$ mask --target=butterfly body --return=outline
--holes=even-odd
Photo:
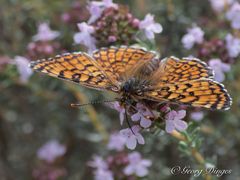
[[[225,110],[229,109],[232,102],[230,97],[223,85],[213,80],[213,71],[202,61],[195,58],[185,58],[179,59],[175,57],[171,57],[160,60],[154,52],[139,48],[122,46],[118,48],[114,47],[106,48],[102,48],[96,51],[91,55],[84,53],[71,53],[53,58],[36,61],[31,63],[30,67],[37,71],[45,73],[51,76],[77,83],[87,87],[99,90],[105,90],[112,91],[120,95],[120,101],[129,103],[144,100],[148,100],[158,102],[167,102],[211,109],[216,109]]]

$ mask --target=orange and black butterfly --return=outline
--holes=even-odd
[[[132,100],[136,102],[145,100],[149,100],[157,102],[166,102],[182,104],[197,107],[203,107],[211,109],[220,109],[225,110],[229,109],[232,101],[228,93],[223,85],[213,80],[213,71],[203,62],[194,58],[185,58],[179,59],[175,57],[171,57],[160,60],[156,53],[140,48],[122,46],[118,48],[114,47],[106,48],[102,48],[96,51],[91,55],[82,52],[76,53],[69,53],[57,56],[53,58],[39,60],[31,63],[30,66],[34,70],[42,72],[52,76],[71,81],[87,87],[102,90],[108,90],[120,94],[122,102]]]

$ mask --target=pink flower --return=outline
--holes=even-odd
[[[104,161],[102,157],[98,156],[93,156],[93,160],[88,162],[88,165],[91,167],[98,169],[108,169],[108,165],[107,162]]]
[[[20,56],[16,56],[14,59],[16,65],[19,73],[20,75],[20,79],[22,83],[27,83],[27,82],[29,78],[32,74],[32,71],[30,67],[29,69],[29,63],[30,61],[24,57]]]
[[[209,61],[209,65],[214,71],[214,76],[215,80],[219,82],[223,82],[225,79],[224,71],[225,72],[229,72],[231,67],[230,66],[229,64],[224,63],[219,59],[212,59]]]
[[[104,9],[102,8],[97,4],[93,2],[92,1],[88,7],[88,11],[89,10],[91,16],[90,17],[88,21],[89,24],[93,23],[99,18],[100,18],[102,13]]]
[[[66,151],[66,147],[58,142],[57,140],[52,140],[50,141],[45,144],[37,151],[37,155],[39,159],[44,160],[50,163],[54,162],[55,159],[64,155]]]
[[[227,34],[226,39],[225,37],[226,42],[226,46],[229,56],[234,58],[238,56],[240,53],[240,39],[238,38],[233,37],[231,34]]]
[[[192,112],[190,116],[192,120],[197,121],[201,121],[203,119],[204,115],[205,114],[201,111],[197,111],[199,112]]]
[[[91,167],[95,168],[96,170],[94,172],[95,180],[112,180],[114,179],[113,176],[112,172],[109,169],[107,162],[102,159],[102,157],[98,156],[94,156],[92,161],[91,161],[87,164]]]
[[[240,29],[240,4],[239,2],[235,2],[231,7],[229,11],[226,14],[227,19],[232,22],[231,23],[232,28],[236,29]]]
[[[219,12],[223,11],[225,7],[231,5],[232,4],[234,0],[210,0],[211,5],[214,10],[214,11]]]
[[[109,43],[114,42],[117,40],[116,36],[111,35],[111,36],[108,37],[108,42],[111,42]]]
[[[94,1],[90,2],[89,7],[88,5],[88,9],[89,11],[91,16],[89,20],[88,21],[89,24],[94,23],[97,19],[101,17],[102,13],[104,10],[105,9],[110,7],[117,8],[118,8],[118,5],[112,2],[112,0],[103,0],[102,2],[98,1]]]
[[[107,147],[109,148],[107,149],[121,151],[124,149],[124,146],[126,142],[126,138],[124,137],[119,133],[114,133],[112,134],[111,134]]]
[[[151,166],[152,162],[150,160],[146,159],[142,159],[141,154],[137,152],[133,152],[128,155],[129,163],[124,169],[124,174],[127,175],[132,175],[136,174],[136,176],[141,177],[143,177],[147,175],[148,174],[148,170],[147,168]]]
[[[79,22],[78,27],[81,32],[77,33],[75,33],[74,38],[74,42],[77,44],[81,44],[85,45],[88,49],[89,52],[91,52],[96,49],[96,40],[92,35],[95,31],[94,27],[87,24],[88,23],[82,22],[84,23],[80,23]]]
[[[130,128],[122,129],[120,132],[120,133],[126,140],[126,144],[127,148],[132,150],[136,148],[137,143],[142,144],[146,143],[145,142],[143,137],[139,132],[141,128],[139,127],[141,126],[136,125],[134,126],[132,126],[132,132]],[[134,135],[133,133],[134,131]]]
[[[147,38],[151,40],[152,39],[154,39],[154,33],[161,33],[163,28],[162,27],[160,24],[155,22],[154,20],[154,16],[150,14],[147,14],[144,19],[145,20],[142,20],[139,24],[139,28],[143,30],[144,30],[144,32]]]
[[[131,118],[134,121],[140,121],[140,125],[144,128],[147,128],[151,126],[152,122],[149,118],[149,117],[153,117],[153,115],[149,110],[149,109],[142,104],[141,103],[137,103],[136,107],[138,111],[138,112],[132,115]]]
[[[113,174],[110,170],[98,169],[94,172],[94,179],[97,180],[114,180]]]
[[[175,111],[173,110],[169,112],[166,116],[166,129],[165,127],[166,132],[171,133],[176,129],[176,130],[183,131],[187,128],[187,124],[186,122],[182,120],[186,115],[186,111],[185,110]]]
[[[203,42],[203,39],[204,33],[200,27],[194,26],[196,27],[193,27],[187,30],[187,34],[184,35],[182,39],[182,42],[185,49],[191,49],[195,43],[199,44]]]
[[[37,34],[33,36],[33,41],[50,41],[58,37],[61,34],[57,31],[52,31],[50,28],[48,23],[43,23],[39,24],[38,28],[38,32]]]
[[[120,124],[122,125],[125,118],[124,119],[125,113],[125,108],[121,106],[119,102],[115,102],[113,103],[109,103],[110,107],[118,111],[119,112]]]

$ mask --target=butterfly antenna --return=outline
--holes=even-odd
[[[97,101],[93,101],[86,103],[81,104],[77,104],[73,103],[69,105],[71,105],[71,107],[75,107],[75,108],[79,107],[80,108],[84,106],[97,104],[106,103],[118,101],[115,99],[113,100],[109,100]]]

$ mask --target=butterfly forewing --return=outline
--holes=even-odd
[[[144,50],[145,49],[133,47],[122,46],[119,48],[114,47],[106,48],[102,48],[98,50],[93,53],[93,58],[102,66],[104,71],[108,73],[109,75],[113,76],[117,79],[122,78],[119,76],[121,76],[126,73],[128,73],[127,70],[135,70],[130,68],[132,67],[136,67],[137,64],[151,61],[156,55],[156,53]]]
[[[102,71],[100,66],[96,65],[96,63],[91,57],[84,53],[68,53],[60,56],[59,55],[53,58],[45,59],[37,61],[32,62],[30,65],[31,68],[37,71],[39,71],[47,74],[51,76],[56,77],[67,80],[84,85],[85,86],[97,89],[110,89],[115,86],[109,79],[106,74]]]

